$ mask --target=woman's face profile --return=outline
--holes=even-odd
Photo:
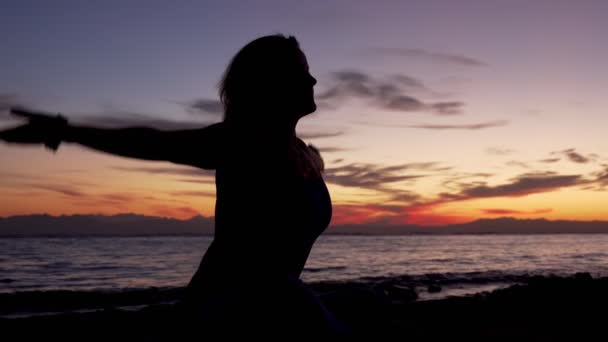
[[[314,85],[316,85],[317,81],[314,77],[310,74],[309,67],[306,57],[303,52],[300,52],[301,58],[301,63],[304,71],[305,69],[305,74],[303,82],[303,88],[306,89],[306,94],[302,93],[306,97],[305,104],[302,109],[303,110],[302,114],[305,115],[312,113],[316,110],[316,104],[314,100]]]
[[[316,107],[314,99],[314,86],[318,81],[310,74],[309,67],[306,57],[302,51],[298,51],[297,55],[293,63],[288,64],[290,69],[285,77],[285,88],[283,88],[285,104],[290,112],[297,116],[298,119],[315,111]]]

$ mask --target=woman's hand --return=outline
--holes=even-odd
[[[35,144],[43,144],[51,150],[56,151],[61,143],[64,131],[68,125],[67,119],[60,115],[49,115],[45,113],[31,111],[21,108],[11,108],[11,113],[16,116],[24,118],[29,121],[25,124],[9,129],[0,131],[0,139],[10,143]]]

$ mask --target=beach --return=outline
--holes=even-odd
[[[421,299],[420,292],[441,293],[450,282],[449,278],[429,277],[425,285],[407,276],[369,278],[351,281],[318,282],[309,285],[338,319],[352,330],[351,337],[398,337],[408,340],[449,339],[481,339],[531,341],[576,340],[605,334],[603,313],[608,303],[608,278],[593,278],[589,273],[578,273],[570,276],[516,276],[511,278],[512,284],[500,286],[494,290],[459,296],[446,296],[439,299]],[[143,340],[187,340],[192,332],[185,329],[183,322],[188,319],[180,309],[179,300],[184,288],[163,289],[152,288],[143,290],[100,292],[88,291],[50,291],[1,294],[1,311],[0,328],[6,333],[16,333],[23,338],[36,337],[70,339],[112,339],[130,336]],[[196,333],[205,341],[205,326],[199,326]],[[491,279],[478,279],[479,285],[496,282]],[[269,322],[268,331],[280,329]]]

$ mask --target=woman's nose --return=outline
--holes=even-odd
[[[317,84],[317,80],[311,75],[310,74],[310,79],[313,86]]]

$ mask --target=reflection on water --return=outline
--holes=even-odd
[[[303,276],[305,281],[334,280],[407,274],[411,275],[482,272],[497,272],[509,274],[531,273],[535,274],[589,272],[595,275],[608,275],[608,235],[455,235],[451,236],[322,236],[313,249]],[[194,272],[203,254],[211,241],[211,237],[123,237],[119,238],[42,238],[0,239],[0,292],[59,289],[80,290],[184,286]]]

